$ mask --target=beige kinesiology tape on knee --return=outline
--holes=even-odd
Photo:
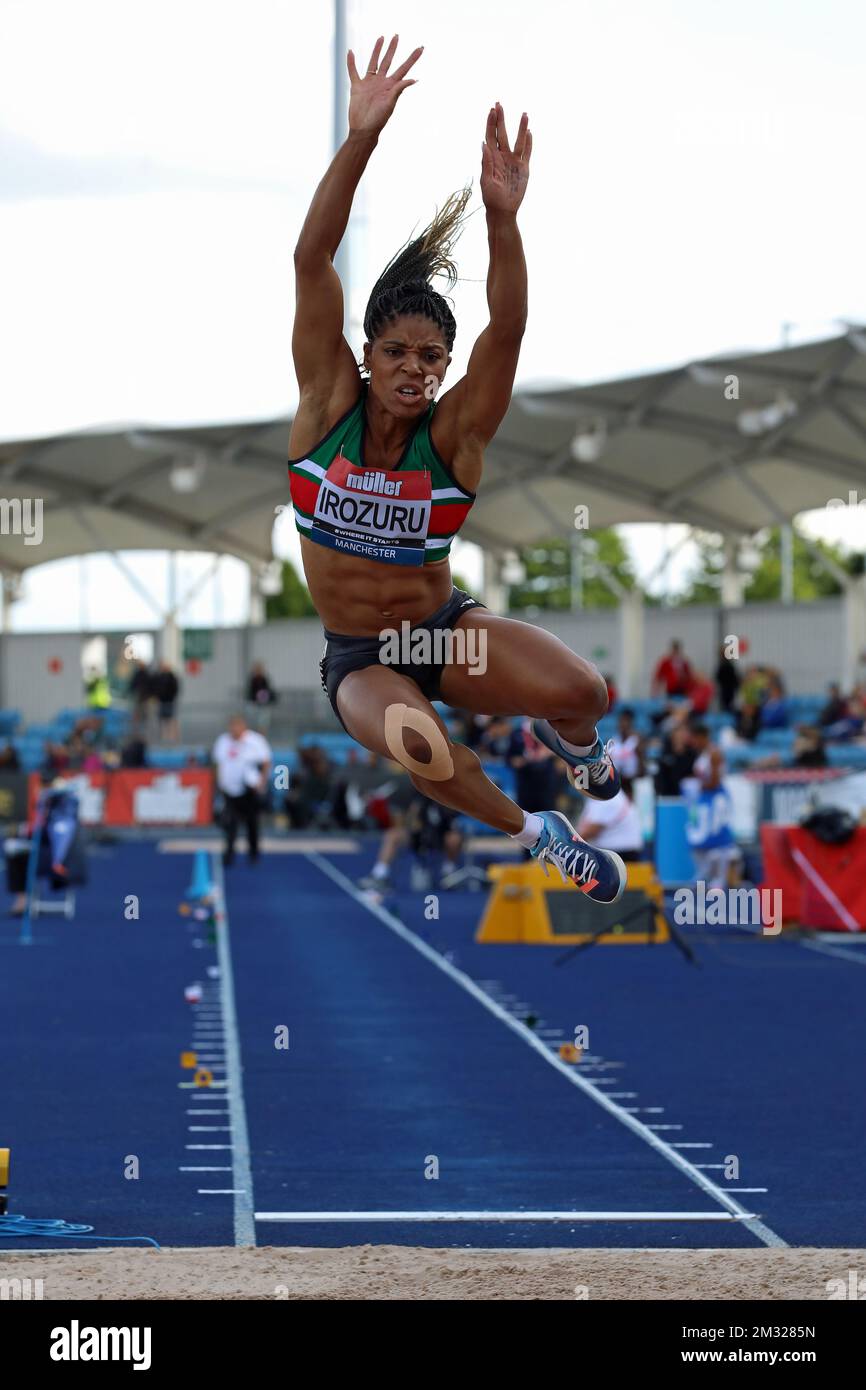
[[[385,713],[384,735],[386,744],[393,757],[410,772],[432,781],[445,781],[453,775],[454,766],[447,742],[433,718],[422,711],[400,703],[394,703],[387,706]],[[407,752],[403,739],[403,730],[407,727],[422,735],[431,747],[431,760],[428,764],[417,761]]]

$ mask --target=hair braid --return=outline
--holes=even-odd
[[[462,231],[463,216],[471,194],[471,185],[450,195],[445,204],[422,234],[402,247],[390,261],[379,277],[370,295],[364,317],[363,326],[366,338],[370,343],[381,334],[386,324],[400,315],[423,315],[433,320],[441,330],[449,353],[456,337],[456,321],[445,297],[433,289],[429,282],[435,274],[447,274],[449,291],[458,281],[457,269],[452,257],[453,246]]]

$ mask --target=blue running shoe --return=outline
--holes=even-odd
[[[613,798],[621,789],[621,779],[609,753],[612,739],[605,746],[598,737],[591,754],[583,757],[571,753],[563,747],[556,730],[547,720],[535,719],[532,723],[532,731],[536,738],[566,762],[568,780],[577,791],[593,799],[606,800]]]
[[[554,864],[561,874],[563,881],[572,881],[588,898],[601,903],[616,903],[623,894],[627,881],[627,870],[624,861],[614,852],[592,847],[580,837],[563,814],[554,811],[538,812],[543,822],[543,829],[537,842],[530,850],[532,857],[538,859],[547,875],[547,862]]]

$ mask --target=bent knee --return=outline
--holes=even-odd
[[[414,779],[415,775],[432,782],[447,781],[454,773],[454,755],[456,748],[432,717],[423,711],[404,706],[391,706],[386,712],[384,737],[390,756],[407,769]]]
[[[442,775],[432,776],[425,768],[409,772],[411,780],[417,789],[425,795],[431,795],[431,786],[455,779],[459,779],[474,766],[480,766],[480,760],[474,752],[464,745],[449,743],[447,747],[451,762],[451,771],[445,775],[443,761]]]
[[[570,719],[584,716],[597,721],[608,711],[609,699],[607,684],[596,666],[578,657],[574,666],[570,667],[564,679],[551,693],[549,703],[555,710],[547,718]]]

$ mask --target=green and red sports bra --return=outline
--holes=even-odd
[[[298,531],[312,541],[346,553],[400,565],[430,564],[448,557],[451,545],[475,500],[475,495],[460,486],[437,452],[429,434],[436,403],[432,403],[416,423],[397,466],[389,471],[364,465],[365,407],[369,382],[363,381],[360,397],[317,446],[302,458],[288,460],[291,496]]]

